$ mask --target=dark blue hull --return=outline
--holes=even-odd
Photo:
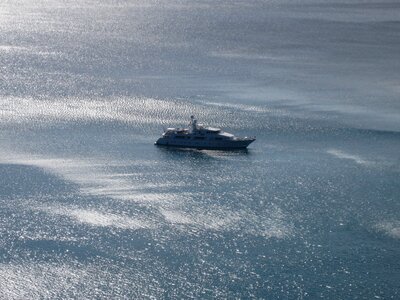
[[[205,150],[232,150],[245,149],[256,139],[249,139],[237,141],[233,141],[225,142],[219,144],[215,143],[180,143],[168,141],[164,141],[163,139],[159,139],[154,145],[166,147],[190,148]]]

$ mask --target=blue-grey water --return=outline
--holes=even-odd
[[[400,3],[396,1],[359,0],[247,1],[165,0],[37,0],[0,1],[0,299],[226,299],[400,299]],[[185,126],[193,113],[204,124],[221,127],[238,135],[256,135],[258,140],[245,151],[226,152],[159,148],[153,145],[165,126]]]

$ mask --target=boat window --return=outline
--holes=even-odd
[[[215,140],[222,140],[222,138],[218,137],[216,137]]]
[[[195,137],[194,139],[200,140],[204,140],[206,138],[204,137]]]
[[[176,136],[173,138],[179,139],[183,139],[185,137],[183,136]]]

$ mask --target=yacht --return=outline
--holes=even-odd
[[[257,139],[254,137],[237,137],[232,134],[223,131],[219,128],[208,127],[204,127],[203,124],[198,123],[194,116],[191,116],[191,120],[188,128],[167,128],[159,139],[155,143],[155,145],[187,148],[208,149],[212,149],[216,150],[221,149],[225,150],[236,149],[243,149]]]

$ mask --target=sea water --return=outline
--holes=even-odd
[[[38,1],[19,0],[0,2],[0,299],[164,299],[198,298],[331,299],[399,299],[400,287],[400,4],[395,1],[204,1],[42,0]],[[166,127],[187,125],[191,114],[204,124],[219,127],[240,136],[258,136],[247,150],[231,152],[160,148],[152,145]]]

